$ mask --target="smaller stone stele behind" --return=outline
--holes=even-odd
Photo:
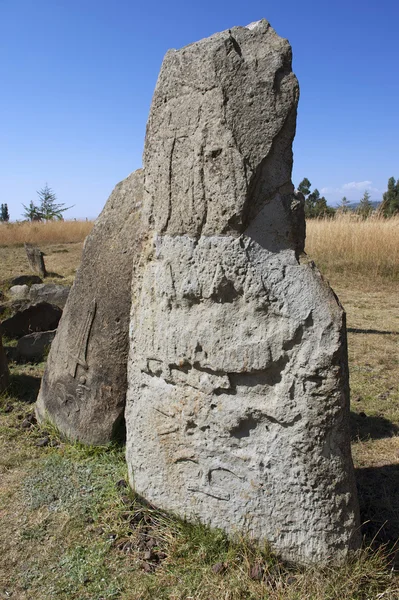
[[[126,370],[127,364],[131,274],[134,257],[140,253],[141,242],[140,209],[142,198],[143,170],[138,170],[117,185],[107,202],[84,246],[82,262],[71,290],[51,349],[36,405],[36,413],[39,421],[49,419],[69,438],[90,444],[104,444],[119,435],[119,427],[123,420],[127,382]]]
[[[7,361],[4,350],[2,344],[2,337],[0,333],[0,394],[7,388],[9,381],[9,374]]]

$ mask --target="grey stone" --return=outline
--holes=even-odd
[[[47,276],[47,273],[44,260],[44,254],[39,248],[32,245],[28,243],[24,243],[24,246],[26,253],[29,265],[32,271],[37,273],[43,278]]]
[[[14,317],[19,313],[25,311],[35,305],[42,304],[51,305],[63,309],[65,305],[70,289],[70,286],[57,285],[53,283],[47,284],[34,284],[29,288],[27,284],[13,286],[9,289],[8,294],[12,299],[0,305],[0,316],[7,314],[8,318]]]
[[[9,290],[9,294],[13,300],[24,300],[28,298],[29,296],[29,286],[27,285],[13,285]]]
[[[3,319],[8,318],[13,316],[17,313],[30,307],[31,305],[28,299],[18,299],[14,300],[12,299],[0,305],[0,316],[3,316]]]
[[[46,331],[57,328],[62,313],[61,309],[48,303],[43,302],[35,305],[29,305],[24,309],[24,305],[12,316],[2,321],[0,325],[0,332],[4,335],[12,339],[19,338],[34,332]]]
[[[51,331],[37,332],[24,336],[18,340],[16,351],[16,357],[19,362],[37,362],[42,360],[46,357],[56,333],[56,329]]]
[[[142,186],[143,172],[139,170],[117,185],[85,242],[81,264],[70,292],[57,333],[50,351],[36,406],[38,420],[50,419],[68,437],[92,444],[106,443],[118,434],[118,429],[123,419],[127,382],[127,366],[129,315],[131,301],[130,288],[132,268],[141,248],[141,224],[139,210],[142,199]]]
[[[291,47],[263,20],[247,28],[237,27],[166,55],[156,87],[148,123],[144,157],[145,172],[143,214],[151,235],[133,277],[126,417],[129,479],[136,492],[152,503],[186,518],[197,519],[233,534],[239,531],[259,540],[267,540],[283,558],[300,562],[339,562],[360,543],[358,510],[349,437],[349,396],[345,317],[342,306],[312,263],[299,260],[305,237],[303,197],[295,193],[291,180],[292,144],[295,132],[298,85],[291,68]]]
[[[0,332],[0,394],[7,388],[9,381],[9,373],[6,355],[5,354],[2,343],[2,336]]]
[[[51,283],[46,284],[42,283],[43,284],[35,284],[31,286],[29,293],[29,298],[32,304],[35,304],[41,302],[46,302],[55,305],[62,309],[64,308],[67,300],[70,289],[70,286],[64,286]]]

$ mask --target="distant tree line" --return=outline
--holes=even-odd
[[[37,192],[39,199],[38,203],[31,201],[29,205],[27,206],[23,204],[24,209],[23,216],[25,220],[36,221],[63,220],[63,213],[73,207],[65,207],[65,204],[61,203],[57,203],[57,196],[46,182],[44,187]],[[8,222],[10,218],[7,204],[0,204],[0,222]]]
[[[373,204],[370,200],[370,193],[366,190],[357,206],[355,211],[351,208],[351,204],[347,198],[343,197],[340,204],[336,208],[328,206],[326,198],[322,196],[317,188],[311,191],[311,182],[305,177],[299,184],[298,189],[303,195],[305,199],[305,215],[307,219],[313,218],[332,217],[337,213],[355,212],[364,218],[368,218],[374,210]],[[36,221],[62,220],[64,212],[70,209],[61,203],[57,203],[57,196],[47,184],[37,192],[39,201],[36,205],[32,200],[28,206],[23,204],[24,210],[23,217],[28,220]],[[391,176],[388,181],[387,190],[383,195],[383,199],[377,210],[378,215],[389,217],[399,214],[399,180]],[[10,217],[7,203],[0,205],[0,222],[8,222]]]
[[[7,204],[1,204],[0,207],[0,222],[8,222],[10,218],[10,217]]]
[[[388,181],[387,191],[383,195],[383,200],[380,209],[384,215],[388,217],[399,213],[399,179],[395,181],[395,177],[391,177]]]
[[[324,196],[320,196],[320,193],[316,187],[312,193],[311,190],[311,183],[308,178],[304,178],[299,185],[298,190],[305,196],[305,218],[312,218],[329,217],[335,215],[335,209],[327,205],[327,201]]]
[[[345,197],[343,197],[339,206],[335,208],[327,205],[327,201],[325,197],[321,195],[317,188],[311,191],[311,183],[308,178],[304,178],[298,186],[298,191],[302,193],[305,199],[305,217],[308,219],[326,217],[333,217],[336,213],[340,214],[350,212],[354,212],[363,218],[367,218],[373,213],[374,209],[373,204],[370,199],[370,194],[366,189],[355,210],[352,209],[350,201]],[[399,214],[399,179],[397,180],[392,176],[388,181],[387,191],[383,195],[383,199],[377,210],[378,215],[388,217]]]

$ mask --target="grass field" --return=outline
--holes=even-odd
[[[97,600],[114,598],[120,600],[242,600],[399,600],[399,555],[396,544],[399,537],[399,268],[399,220],[357,222],[347,219],[334,221],[314,221],[308,224],[307,253],[323,270],[347,311],[351,389],[351,418],[353,450],[363,523],[364,549],[342,568],[300,569],[281,564],[266,548],[257,549],[245,540],[228,541],[219,531],[210,531],[199,525],[189,525],[160,512],[142,506],[125,485],[126,471],[122,447],[90,448],[64,442],[52,428],[41,429],[29,421],[44,365],[11,365],[12,383],[8,392],[0,398],[0,597],[22,600]],[[48,269],[71,280],[80,259],[82,238],[71,243],[48,238],[35,240],[45,252]],[[27,271],[23,249],[15,244],[4,244],[0,225],[0,280]]]
[[[42,245],[82,242],[91,230],[93,225],[93,221],[72,221],[54,220],[56,221],[38,222],[31,222],[27,221],[7,223],[0,223],[0,246],[21,246],[25,243],[37,244]]]
[[[338,275],[350,278],[354,275],[359,275],[373,285],[375,280],[380,278],[399,281],[399,216],[390,219],[374,218],[363,220],[355,215],[345,214],[332,219],[315,219],[307,222],[307,238],[306,251],[317,263],[320,269],[329,276]]]

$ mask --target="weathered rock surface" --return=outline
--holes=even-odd
[[[299,263],[305,234],[302,198],[295,196],[291,181],[292,143],[295,132],[298,83],[291,69],[291,50],[287,41],[280,38],[265,20],[247,27],[235,28],[166,55],[153,98],[144,153],[145,189],[143,213],[153,236],[133,277],[128,400],[126,414],[129,479],[136,491],[152,503],[186,517],[195,518],[232,533],[239,531],[269,542],[283,558],[303,562],[337,562],[360,543],[358,513],[349,438],[349,394],[344,313],[332,291],[313,265]]]
[[[139,170],[117,185],[85,243],[81,265],[69,295],[56,336],[52,344],[36,407],[37,415],[40,421],[47,417],[55,423],[60,430],[70,437],[87,443],[98,444],[106,443],[115,436],[123,416],[127,383],[127,364],[131,274],[134,260],[141,246],[141,228],[139,210],[142,199],[142,187],[143,171]]]
[[[30,305],[26,308],[22,307],[9,318],[2,321],[0,325],[0,333],[12,339],[19,338],[34,332],[47,331],[57,328],[62,312],[59,307],[43,302],[34,305]]]
[[[2,337],[0,332],[0,393],[4,391],[7,387],[9,382],[9,374],[7,360],[3,347],[2,342]]]
[[[16,321],[21,322],[22,318],[15,316],[22,311],[26,316],[30,313],[24,313],[34,305],[45,304],[47,308],[50,305],[63,309],[65,305],[70,290],[70,286],[64,286],[51,283],[49,284],[34,284],[30,287],[26,284],[12,286],[8,291],[9,300],[0,305],[0,315],[5,319],[6,314],[8,319],[15,317],[12,322]],[[48,317],[45,310],[43,312],[45,319],[43,326],[35,329],[38,331],[47,331]],[[58,310],[59,318],[61,314]]]
[[[3,320],[7,318],[11,318],[19,312],[25,310],[31,306],[31,304],[28,299],[12,299],[0,304],[0,316]]]
[[[25,284],[26,285],[15,285],[10,288],[8,293],[10,297],[14,300],[24,300],[28,299],[29,295],[29,286]]]
[[[46,302],[55,305],[62,309],[64,308],[69,294],[70,288],[71,287],[59,285],[52,283],[46,284],[36,284],[32,285],[29,291],[29,299],[34,304],[41,302]]]
[[[51,331],[37,332],[24,336],[18,340],[15,353],[16,360],[20,362],[35,362],[43,360],[47,354],[50,348],[56,333],[56,329]]]

